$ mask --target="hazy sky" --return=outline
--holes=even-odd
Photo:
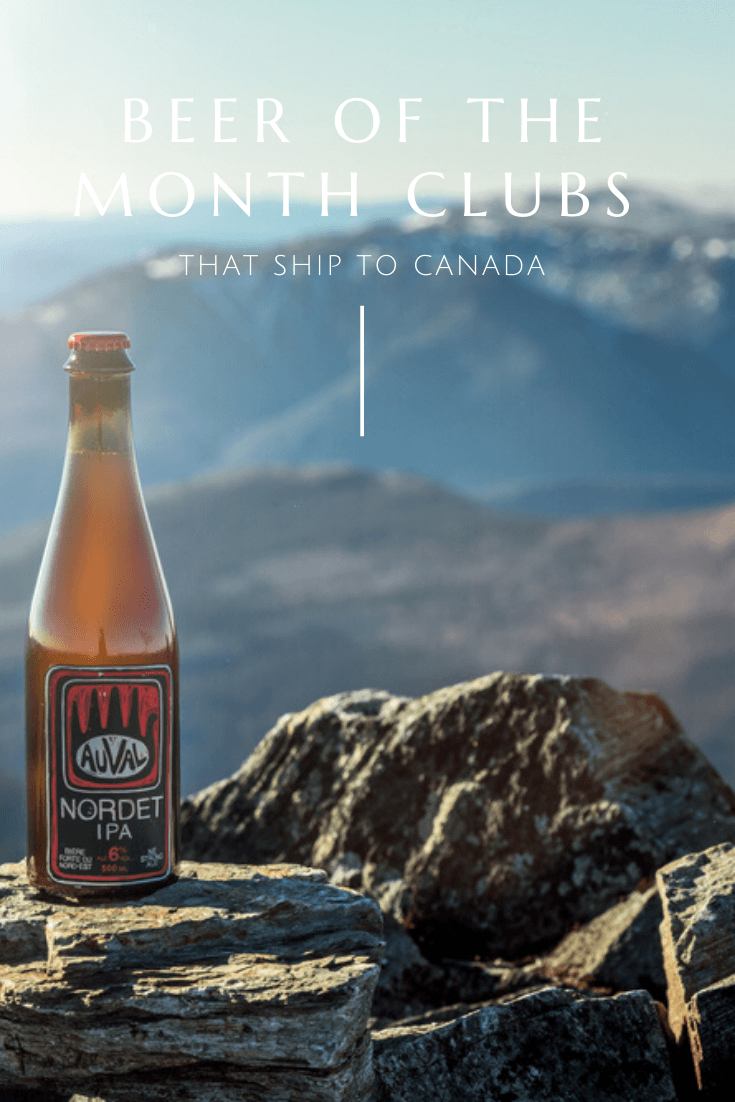
[[[72,216],[81,172],[85,172],[104,200],[124,170],[134,206],[149,209],[149,187],[159,173],[180,172],[192,181],[198,199],[211,194],[214,171],[243,195],[246,171],[251,171],[253,195],[280,191],[280,178],[268,179],[267,172],[304,172],[292,185],[293,200],[319,197],[322,171],[330,172],[330,190],[346,190],[351,170],[359,174],[358,195],[366,200],[402,198],[414,175],[441,171],[426,190],[461,195],[464,172],[471,172],[476,193],[499,190],[508,170],[524,191],[540,170],[544,187],[558,187],[561,171],[575,171],[598,183],[617,171],[628,173],[628,182],[673,188],[730,187],[734,176],[734,120],[735,4],[730,0],[421,0],[260,0],[129,0],[125,5],[99,0],[0,0],[0,172],[0,218]],[[380,127],[373,141],[354,145],[339,138],[333,121],[337,106],[350,97],[370,100],[380,112]],[[148,142],[124,143],[123,102],[127,96],[147,100],[153,134]],[[520,143],[521,97],[528,97],[531,116],[549,115],[549,97],[558,98],[558,142],[550,144],[548,124],[529,127],[529,143]],[[263,144],[256,143],[256,99],[279,99],[286,145],[267,127]],[[578,144],[577,99],[598,98],[586,111],[600,120],[587,129],[600,143]],[[191,143],[171,143],[171,98],[193,98],[178,109],[193,121],[180,127]],[[222,106],[222,114],[236,119],[221,130],[237,142],[214,143],[214,97],[237,100]],[[490,105],[489,143],[481,143],[481,105],[466,105],[470,97],[504,98],[504,105]],[[370,123],[369,109],[353,104],[344,122],[354,136],[366,134]],[[407,143],[398,143],[398,98],[422,98],[406,110],[421,119],[407,124]],[[183,202],[183,185],[171,176],[159,194],[174,209]]]

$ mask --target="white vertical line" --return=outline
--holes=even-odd
[[[364,438],[364,390],[365,374],[364,351],[364,305],[360,305],[360,436]]]

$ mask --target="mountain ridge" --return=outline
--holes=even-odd
[[[735,466],[728,415],[735,396],[735,218],[699,214],[654,206],[626,229],[597,222],[563,226],[550,216],[521,227],[489,205],[488,224],[471,234],[454,209],[436,226],[372,224],[349,236],[317,236],[279,247],[315,261],[320,250],[342,252],[343,262],[333,275],[274,276],[267,268],[250,276],[183,274],[178,251],[115,269],[0,323],[0,378],[10,399],[0,414],[3,505],[0,531],[41,516],[51,508],[63,451],[65,382],[60,366],[69,329],[107,325],[129,331],[140,371],[134,378],[134,396],[139,463],[145,485],[187,477],[203,469],[242,464],[332,462],[412,470],[503,506],[513,486],[519,501],[507,507],[560,511],[543,486],[572,487],[581,476],[598,486],[598,512],[667,503],[654,487],[669,478],[679,484],[675,504],[694,506],[728,496]],[[469,255],[512,253],[543,257],[545,276],[417,275],[412,262],[421,253],[456,256],[462,250]],[[366,314],[366,437],[358,438],[359,306]],[[363,275],[356,253],[391,254],[398,260],[396,276]],[[577,510],[596,509],[577,494]]]

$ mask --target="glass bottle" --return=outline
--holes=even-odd
[[[26,662],[28,871],[30,883],[47,892],[74,899],[96,896],[123,898],[142,894],[176,878],[178,857],[179,758],[178,749],[178,647],[171,605],[138,480],[130,417],[130,342],[124,333],[85,332],[69,337],[70,422],[66,457],[59,494],[31,606]]]

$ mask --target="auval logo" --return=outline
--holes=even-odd
[[[66,719],[64,740],[70,780],[74,784],[118,787],[153,782],[157,771],[159,739],[158,733],[161,707],[160,686],[155,683],[140,684],[129,681],[100,682],[84,679],[70,686],[64,707]]]
[[[135,776],[148,766],[150,756],[147,746],[140,740],[124,735],[107,734],[95,736],[83,743],[76,753],[76,763],[78,768],[88,775],[98,779],[118,779]]]

